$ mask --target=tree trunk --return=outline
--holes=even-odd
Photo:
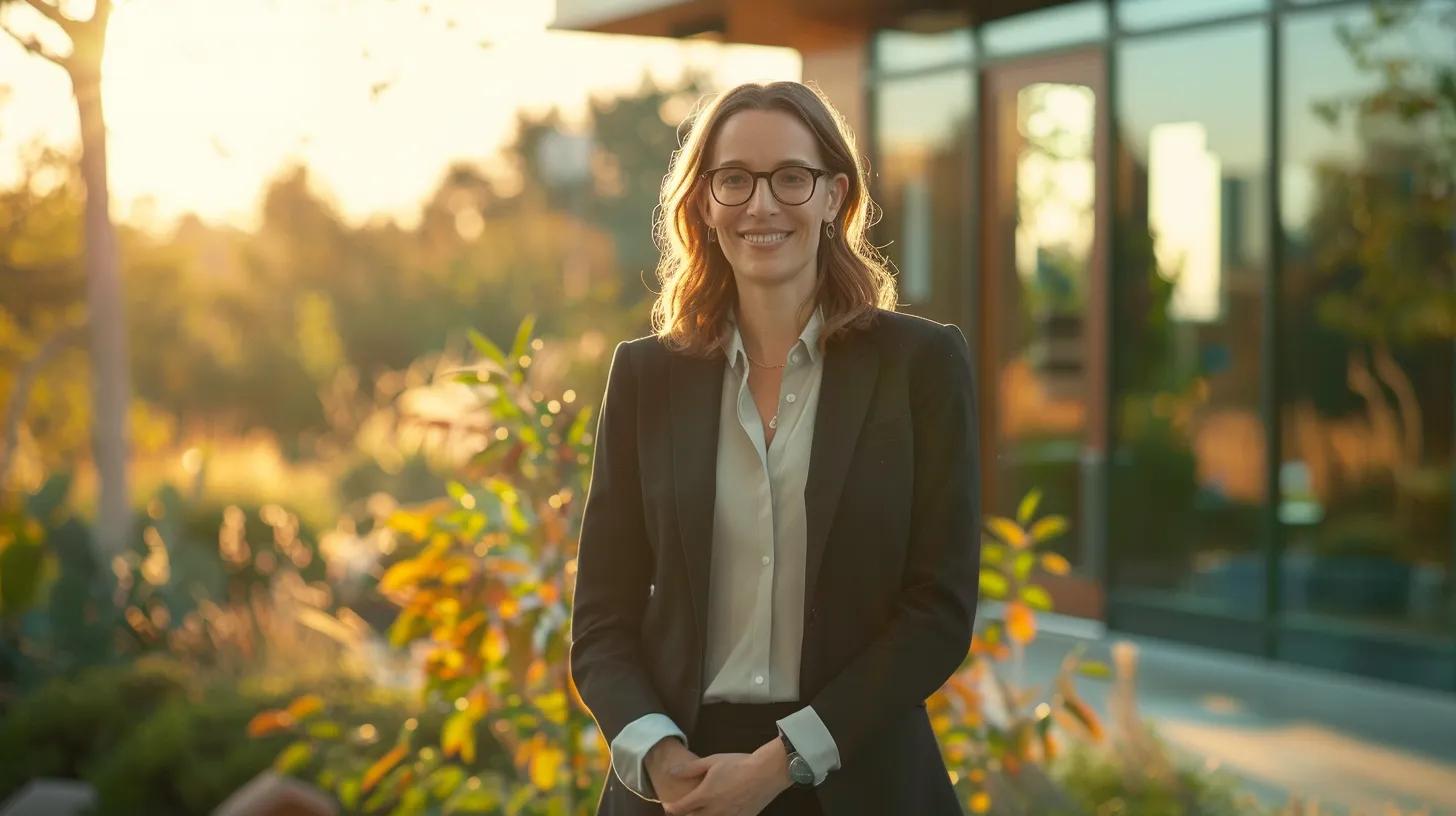
[[[75,57],[69,67],[78,109],[82,146],[82,173],[86,191],[85,214],[85,265],[87,273],[93,406],[92,447],[99,488],[95,527],[97,550],[103,564],[122,551],[130,537],[131,511],[127,470],[129,447],[128,411],[130,402],[129,358],[116,235],[109,211],[106,128],[102,105],[100,68],[107,20],[103,10],[107,4],[98,3],[97,13],[82,36],[75,39]]]

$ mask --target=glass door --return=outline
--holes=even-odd
[[[1107,175],[1102,161],[1108,123],[1101,51],[1091,50],[1018,60],[989,67],[983,72],[984,128],[980,332],[985,500],[988,513],[1011,515],[1024,494],[1034,487],[1042,492],[1042,512],[1066,515],[1071,529],[1054,546],[1073,566],[1072,574],[1053,580],[1050,589],[1057,612],[1101,619],[1104,614],[1104,572],[1102,467],[1106,454],[1105,410],[1108,384],[1106,313]]]

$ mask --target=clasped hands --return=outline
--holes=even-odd
[[[787,757],[782,743],[776,738],[752,753],[726,753],[699,757],[676,738],[665,738],[649,751],[644,764],[658,796],[669,816],[756,816],[783,791],[792,784],[787,772]]]

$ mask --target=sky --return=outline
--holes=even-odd
[[[646,75],[668,83],[690,68],[704,69],[717,87],[748,80],[800,78],[800,55],[788,49],[548,30],[555,13],[553,0],[119,0],[111,24],[103,73],[114,218],[160,231],[186,211],[246,229],[256,225],[263,188],[291,163],[306,163],[316,187],[354,224],[383,214],[409,227],[450,162],[477,161],[489,171],[500,146],[511,139],[516,113],[559,107],[570,117],[581,115],[589,99],[635,89]],[[25,52],[13,39],[0,33],[0,186],[15,183],[22,154],[40,144],[75,146],[79,134],[69,81],[59,67]],[[60,51],[64,42],[37,13],[18,2],[7,5],[0,19],[19,33],[35,33]]]

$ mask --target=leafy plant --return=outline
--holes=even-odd
[[[1071,733],[1095,742],[1102,739],[1103,727],[1097,715],[1078,693],[1072,678],[1079,673],[1100,678],[1109,675],[1106,665],[1082,659],[1080,649],[1069,654],[1045,691],[1023,685],[1025,647],[1037,638],[1036,612],[1052,610],[1052,597],[1035,579],[1038,574],[1065,575],[1071,567],[1064,557],[1044,547],[1067,530],[1066,518],[1055,515],[1035,518],[1042,494],[1033,489],[1020,502],[1014,519],[991,515],[986,522],[987,536],[982,540],[981,598],[1003,602],[1001,619],[983,623],[975,634],[965,663],[927,703],[948,769],[963,801],[971,813],[1044,813],[1071,808],[1071,801],[1049,779],[1045,766],[1060,754],[1060,734]]]
[[[528,317],[519,327],[509,354],[477,331],[470,337],[481,358],[476,369],[452,373],[455,381],[475,390],[487,419],[484,426],[461,423],[441,430],[483,434],[487,442],[447,487],[448,497],[391,510],[381,520],[395,540],[397,557],[379,579],[378,591],[401,610],[387,632],[391,645],[423,654],[422,711],[444,714],[438,735],[409,722],[365,768],[327,767],[316,778],[350,810],[416,812],[431,804],[442,804],[446,812],[587,813],[595,806],[605,770],[605,751],[592,719],[571,684],[568,667],[570,592],[592,445],[589,409],[576,405],[573,391],[550,397],[532,388],[526,375],[543,342],[532,338],[534,320]],[[303,698],[287,708],[261,712],[251,728],[258,737],[286,730],[299,740],[278,759],[287,767],[287,752],[320,752],[344,739],[343,730],[310,727],[318,708]]]

